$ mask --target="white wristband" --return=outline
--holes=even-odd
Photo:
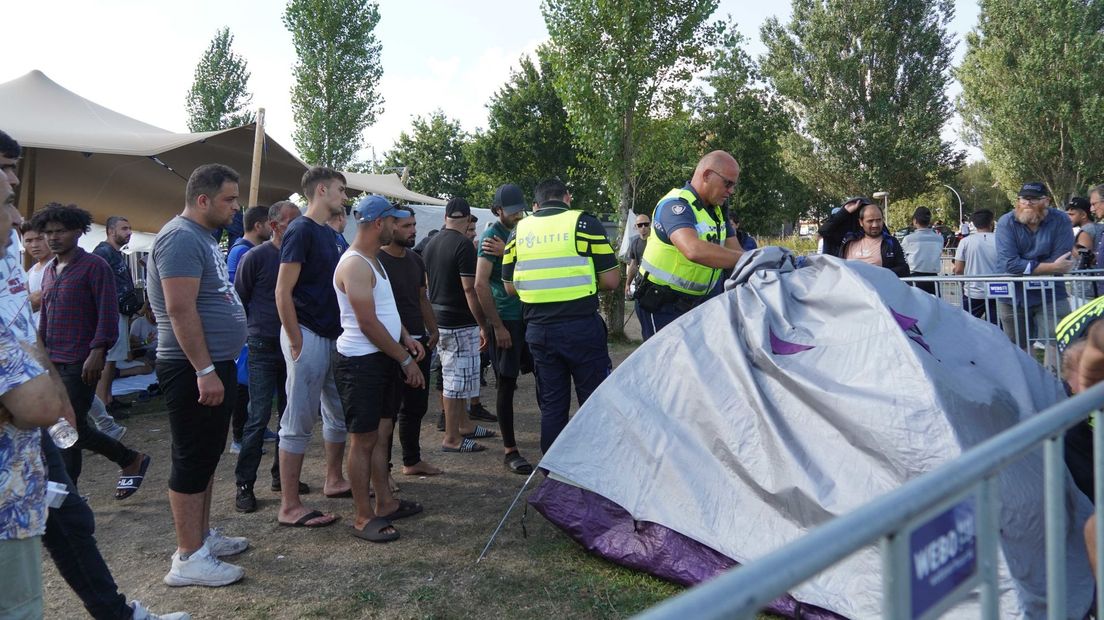
[[[408,354],[406,358],[399,364],[404,368],[410,365],[414,360],[412,356],[413,355]]]
[[[212,364],[207,367],[195,372],[197,378],[205,376],[215,371],[215,366],[216,365]]]

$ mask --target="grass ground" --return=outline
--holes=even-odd
[[[421,434],[425,459],[446,469],[445,475],[429,478],[397,476],[401,497],[420,501],[427,508],[423,514],[396,523],[403,537],[390,545],[375,545],[352,538],[347,530],[352,517],[351,499],[326,499],[321,494],[323,465],[319,440],[315,439],[305,462],[303,480],[313,488],[305,503],[343,516],[337,525],[313,531],[276,526],[277,496],[264,485],[272,453],[263,458],[258,487],[259,511],[245,516],[234,511],[233,455],[225,454],[216,475],[212,522],[232,535],[247,535],[252,549],[230,560],[246,568],[246,580],[226,588],[170,588],[161,583],[175,545],[166,494],[170,445],[169,430],[161,398],[136,405],[123,442],[154,457],[142,490],[120,503],[111,499],[117,469],[99,456],[87,456],[79,485],[96,514],[98,543],[123,593],[159,611],[186,610],[196,618],[621,618],[633,615],[680,591],[679,587],[591,556],[534,511],[517,507],[486,558],[476,565],[476,558],[525,479],[503,469],[500,444],[487,440],[489,451],[471,455],[445,455],[438,451],[440,435],[435,428],[437,408],[432,404]],[[539,422],[531,376],[523,377],[516,399],[519,447],[534,463],[538,456]],[[80,604],[48,560],[44,561],[47,618],[85,618]],[[615,366],[636,347],[630,342],[611,346]],[[482,394],[486,403],[493,404],[493,378]],[[629,337],[639,337],[638,327],[630,320]]]

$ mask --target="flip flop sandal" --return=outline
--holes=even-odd
[[[117,482],[116,492],[114,498],[116,500],[122,500],[128,498],[138,491],[144,479],[144,476],[148,469],[151,459],[150,455],[144,455],[140,466],[139,473],[134,475],[120,475]]]
[[[447,453],[467,453],[480,452],[486,450],[486,447],[469,438],[463,438],[460,446],[455,448],[446,446],[442,446],[441,451]]]
[[[462,435],[464,438],[473,439],[478,439],[493,438],[497,436],[496,432],[481,426],[477,425],[474,431],[470,433]]]
[[[381,515],[378,517],[392,521],[412,516],[422,512],[423,508],[421,504],[417,502],[405,500],[399,500],[399,507],[394,511],[387,515]]]
[[[315,525],[308,524],[308,522],[321,517],[327,516],[319,510],[312,510],[293,523],[289,523],[278,521],[279,525],[289,527],[320,528],[329,526],[339,521],[336,517],[330,521],[323,523],[313,524]]]
[[[381,517],[376,517],[368,522],[362,530],[352,527],[350,528],[352,536],[367,541],[377,543],[385,543],[395,541],[401,536],[397,530],[389,533],[384,533],[383,530],[393,526],[388,519]]]
[[[504,464],[507,469],[516,474],[525,475],[531,474],[533,470],[532,466],[519,452],[515,451],[507,455],[504,460]]]

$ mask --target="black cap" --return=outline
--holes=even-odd
[[[1067,206],[1067,210],[1075,209],[1080,210],[1086,213],[1091,213],[1091,206],[1089,201],[1083,197],[1072,197]]]
[[[459,218],[466,217],[471,215],[471,208],[469,204],[464,198],[458,197],[449,200],[446,206],[445,212],[447,218]]]
[[[494,197],[493,206],[499,208],[508,215],[513,215],[520,212],[525,211],[527,207],[522,190],[516,184],[505,184],[497,189]]]
[[[853,196],[845,199],[841,205],[841,207],[854,202],[858,201],[860,207],[867,205],[873,204],[869,199],[863,196]]]
[[[1023,185],[1018,194],[1019,197],[1032,198],[1046,197],[1048,194],[1046,187],[1042,182],[1031,182]]]

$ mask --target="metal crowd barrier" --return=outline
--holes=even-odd
[[[957,459],[919,477],[849,513],[824,524],[778,550],[695,587],[644,612],[639,617],[650,620],[755,618],[760,609],[804,582],[867,546],[879,541],[883,560],[883,617],[933,619],[979,588],[982,618],[994,620],[1000,617],[998,580],[999,512],[996,472],[1044,444],[1044,480],[1047,602],[1048,619],[1066,620],[1066,490],[1067,470],[1063,456],[1065,431],[1092,414],[1094,455],[1096,513],[1102,514],[1104,500],[1104,422],[1104,384],[1099,384],[1082,394],[1058,404],[972,448]],[[922,552],[932,544],[940,546],[938,571],[913,560],[912,551]],[[1104,534],[1096,540],[1096,556],[1104,559]],[[1096,598],[1096,618],[1104,618],[1104,598]],[[1104,571],[1096,576],[1096,592],[1104,592]],[[954,536],[954,544],[942,544],[942,536]],[[931,577],[937,572],[942,580],[933,585]]]
[[[901,280],[916,286],[927,286],[938,298],[952,305],[974,313],[978,318],[1000,326],[1016,345],[1030,354],[1037,350],[1042,350],[1042,363],[1060,378],[1062,359],[1057,355],[1055,329],[1059,321],[1068,313],[1095,298],[1097,289],[1104,295],[1104,270],[1078,270],[1062,276],[1013,276],[1009,275],[955,276],[951,275],[906,277]],[[1059,289],[1066,293],[1063,299],[1058,293]]]

